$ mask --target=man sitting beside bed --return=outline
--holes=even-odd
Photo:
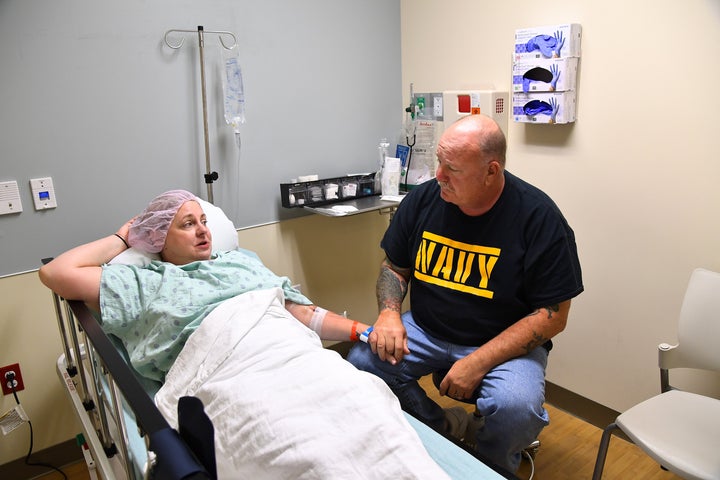
[[[63,298],[83,301],[102,318],[103,329],[121,339],[133,366],[142,376],[165,383],[155,397],[160,410],[175,427],[177,399],[188,394],[200,398],[216,428],[216,454],[220,478],[448,478],[430,458],[416,434],[403,415],[396,398],[378,377],[357,370],[334,352],[323,348],[320,340],[358,340],[370,327],[317,307],[292,286],[286,277],[279,277],[264,266],[258,258],[240,250],[214,253],[206,215],[194,194],[176,189],[155,197],[142,213],[125,224],[114,234],[66,251],[40,269],[41,281]],[[130,247],[160,257],[144,266],[108,263]]]

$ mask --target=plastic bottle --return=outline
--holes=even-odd
[[[382,186],[382,179],[385,161],[385,158],[389,157],[390,144],[386,138],[382,138],[379,144],[378,149],[378,163],[378,169],[375,176],[374,189],[375,193],[381,192]]]

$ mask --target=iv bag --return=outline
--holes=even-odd
[[[240,125],[245,123],[245,108],[244,90],[242,78],[242,74],[237,54],[235,49],[229,50],[223,49],[223,61],[224,71],[221,76],[223,81],[225,119],[227,124],[232,126],[236,134],[240,134]]]

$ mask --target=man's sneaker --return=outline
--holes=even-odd
[[[459,407],[452,407],[444,409],[445,419],[446,433],[453,438],[457,440],[462,440],[468,425],[468,413],[464,408],[457,406]]]

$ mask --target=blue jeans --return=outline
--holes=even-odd
[[[495,367],[486,374],[475,393],[477,409],[485,418],[485,425],[477,431],[477,448],[480,453],[499,466],[512,472],[516,471],[520,463],[522,450],[535,440],[541,431],[549,422],[547,411],[543,408],[545,383],[544,377],[548,353],[541,345],[526,355],[512,359]],[[418,382],[419,378],[438,370],[448,370],[455,362],[475,351],[477,347],[452,344],[433,337],[419,327],[408,311],[401,316],[407,332],[410,352],[397,366],[381,361],[371,350],[367,344],[360,343],[350,349],[347,360],[359,369],[373,373],[383,379],[397,396],[403,408],[433,428],[444,433],[445,426],[443,409],[429,398]]]

